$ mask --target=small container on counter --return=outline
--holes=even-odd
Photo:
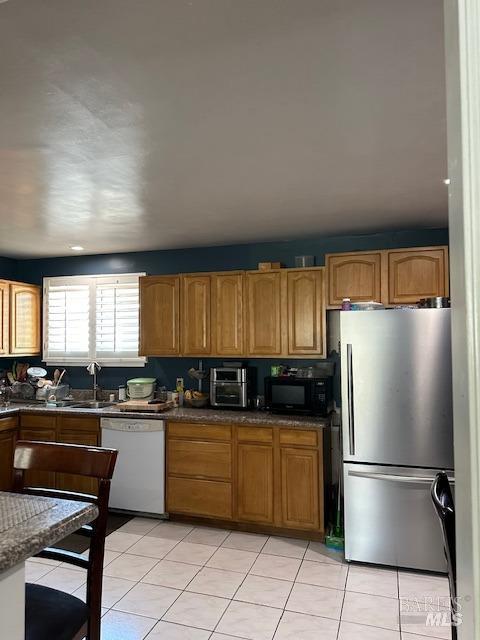
[[[351,299],[349,298],[344,298],[342,301],[342,307],[341,307],[343,311],[350,311],[351,309]]]
[[[119,402],[127,401],[126,400],[126,386],[124,385],[120,385],[119,388],[118,392],[118,396]]]
[[[158,399],[163,402],[166,402],[168,399],[168,395],[166,386],[161,386],[158,391]]]
[[[115,395],[116,394],[113,393],[109,394],[109,401],[113,403],[114,401],[115,403]]]

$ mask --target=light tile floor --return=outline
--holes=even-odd
[[[135,518],[107,537],[104,572],[102,640],[233,640],[237,638],[252,640],[421,640],[436,638],[450,639],[450,627],[428,627],[421,616],[400,617],[400,598],[416,605],[427,597],[448,605],[448,582],[442,577],[345,563],[340,554],[330,551],[321,543],[184,525],[143,518]],[[85,571],[47,560],[33,559],[27,562],[27,580],[61,589],[85,598]]]

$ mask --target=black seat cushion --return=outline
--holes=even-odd
[[[89,618],[89,609],[83,601],[67,593],[41,585],[26,583],[26,605],[25,640],[72,640]]]

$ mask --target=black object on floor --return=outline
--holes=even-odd
[[[69,551],[78,553],[82,553],[89,548],[89,539],[86,537],[77,533],[73,533],[61,541],[56,543],[56,547]],[[134,517],[113,513],[109,513],[107,524],[106,536],[118,529],[132,519]]]
[[[456,615],[458,610],[456,592],[456,553],[455,530],[455,512],[453,499],[450,485],[448,475],[443,471],[437,474],[431,488],[431,494],[435,509],[439,518],[441,526],[444,544],[444,548],[447,565],[450,591],[451,610],[452,620],[452,640],[456,640],[457,636],[456,621]]]

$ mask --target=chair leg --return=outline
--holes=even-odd
[[[88,632],[86,636],[86,640],[100,640],[101,632],[101,612],[92,611],[88,623]]]

